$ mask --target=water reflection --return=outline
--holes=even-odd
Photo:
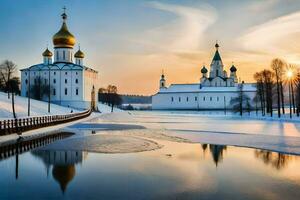
[[[280,170],[286,167],[287,167],[288,163],[292,160],[292,156],[290,155],[280,153],[272,152],[264,150],[258,150],[258,149],[254,151],[255,157],[261,160],[267,165],[269,165],[278,170]]]
[[[205,153],[208,147],[209,147],[210,152],[214,162],[216,166],[217,167],[219,163],[221,163],[223,159],[223,153],[227,148],[227,146],[225,145],[220,145],[206,144],[202,144],[201,146],[204,153]]]
[[[32,155],[42,160],[46,168],[47,176],[49,175],[49,171],[52,166],[52,175],[55,180],[59,183],[62,193],[66,193],[65,192],[69,183],[72,181],[76,174],[76,169],[75,165],[80,163],[80,164],[86,159],[88,154],[87,152],[77,151],[61,151],[41,150],[37,150],[32,152]]]

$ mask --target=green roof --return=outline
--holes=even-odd
[[[221,58],[219,53],[217,49],[213,58],[213,61],[221,61]]]

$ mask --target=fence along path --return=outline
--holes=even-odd
[[[30,130],[51,126],[68,122],[84,118],[90,115],[92,111],[91,112],[91,109],[81,112],[62,115],[56,115],[46,116],[30,117],[26,118],[12,119],[4,120],[0,121],[0,136],[7,135],[15,133],[19,133]]]

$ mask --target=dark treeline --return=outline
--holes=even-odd
[[[117,87],[113,85],[108,85],[108,87],[106,88],[100,88],[98,91],[98,98],[99,102],[106,104],[110,106],[111,106],[111,112],[113,112],[114,105],[115,106],[117,106],[122,104],[122,100],[120,96],[117,92]]]
[[[263,116],[267,114],[273,117],[275,109],[279,118],[286,113],[285,105],[289,105],[290,114],[289,112],[290,118],[291,118],[293,114],[297,114],[299,117],[300,107],[300,72],[294,65],[288,64],[284,61],[277,58],[272,60],[270,69],[265,69],[255,73],[254,78],[256,82],[257,92],[255,99],[254,97],[256,108],[256,112],[260,109]],[[288,98],[286,94],[286,93],[288,93]]]
[[[150,104],[152,103],[152,99],[151,96],[135,95],[130,95],[122,94],[124,95],[120,95],[122,99],[122,103],[125,104]]]

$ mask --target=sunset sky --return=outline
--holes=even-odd
[[[60,28],[62,7],[67,6],[68,22],[68,28],[75,36],[86,56],[84,61],[86,65],[99,71],[101,85],[113,84],[118,87],[120,93],[139,94],[153,94],[157,92],[161,72],[164,68],[167,83],[190,83],[199,82],[200,76],[200,70],[203,64],[209,67],[214,51],[214,44],[217,39],[220,45],[220,52],[227,71],[233,61],[238,69],[238,77],[246,81],[252,81],[253,73],[258,70],[268,67],[272,58],[279,57],[291,63],[300,64],[300,0],[174,0],[166,1],[118,0],[32,0],[20,1],[2,0],[0,6],[0,60],[9,59],[15,62],[20,69],[35,64],[42,62],[42,53],[49,42],[49,49],[53,50],[52,37]]]

